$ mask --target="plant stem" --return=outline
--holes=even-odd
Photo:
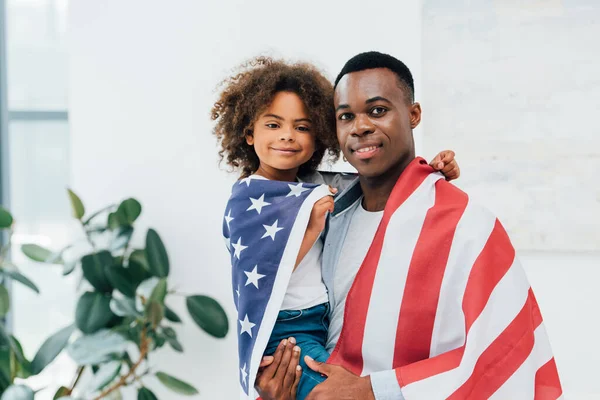
[[[111,386],[100,393],[94,400],[99,400],[105,397],[114,391],[127,384],[127,381],[131,376],[135,376],[135,371],[142,363],[145,359],[148,352],[149,342],[146,335],[146,328],[145,324],[142,328],[140,335],[140,350],[139,359],[129,370],[127,374],[121,376],[119,380]]]
[[[67,395],[71,395],[79,381],[85,369],[85,366],[80,366],[77,371],[77,374],[72,384],[70,389],[68,389]]]
[[[81,224],[81,226],[86,236],[88,242],[91,246],[94,252],[96,251],[96,249],[95,245],[92,240],[82,220],[79,220]]]

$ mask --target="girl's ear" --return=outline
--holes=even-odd
[[[254,142],[253,134],[252,130],[247,130],[246,134],[245,135],[246,141],[248,145],[252,146]]]

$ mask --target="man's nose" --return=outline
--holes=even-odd
[[[360,114],[356,116],[354,122],[354,128],[352,134],[355,136],[362,136],[374,133],[375,128],[370,119],[367,115]]]

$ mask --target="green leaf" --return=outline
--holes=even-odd
[[[186,300],[187,309],[195,323],[202,329],[212,336],[219,338],[225,337],[228,331],[228,321],[226,313],[217,301],[210,297],[201,295],[197,295],[187,297]]]
[[[104,250],[99,252],[86,255],[81,259],[83,274],[85,278],[93,287],[99,291],[107,293],[112,292],[113,288],[108,279],[105,272],[106,269],[112,266],[113,258],[110,252]]]
[[[0,285],[0,317],[4,317],[8,312],[10,307],[10,299],[9,294],[5,286],[1,284]]]
[[[69,396],[70,392],[68,388],[63,386],[61,386],[54,395],[53,400],[58,400],[56,399],[63,398]]]
[[[79,261],[75,259],[76,260],[65,261],[62,274],[64,275],[62,276],[66,276],[72,273],[76,267]]]
[[[123,201],[118,207],[117,212],[121,221],[129,225],[133,224],[140,215],[142,210],[141,204],[135,199],[130,198]]]
[[[129,258],[129,262],[131,267],[131,263],[134,263],[141,267],[146,271],[149,273],[150,269],[148,261],[145,250],[139,249],[135,249],[131,254]]]
[[[122,225],[120,221],[119,216],[116,212],[113,212],[108,214],[107,225],[109,229],[113,230],[118,228]]]
[[[136,290],[136,299],[135,297],[136,304],[136,308],[140,311],[145,311],[145,304],[147,304],[151,294],[154,288],[160,280],[156,277],[152,277],[139,284]],[[144,299],[144,301],[141,300]]]
[[[20,344],[13,336],[8,334],[5,327],[3,322],[0,319],[0,338],[2,341],[3,345],[8,344],[11,350],[15,355],[19,363],[23,365],[27,365],[28,361],[26,359],[23,355],[23,352]]]
[[[104,294],[97,292],[85,292],[80,298],[77,304],[75,318],[77,327],[85,334],[90,334],[98,331],[108,325],[115,315],[110,311],[110,297]]]
[[[32,389],[24,385],[10,385],[7,389],[1,396],[0,400],[34,400],[34,393]]]
[[[86,219],[83,223],[86,226],[90,224],[92,220],[101,214],[117,206],[114,204],[112,204],[99,210],[95,212]]]
[[[130,298],[117,298],[113,297],[110,301],[110,308],[113,313],[119,316],[125,317],[129,316],[136,317],[141,316],[141,313],[136,309],[134,300]]]
[[[120,358],[128,347],[128,341],[121,334],[105,329],[90,335],[85,335],[79,338],[69,345],[67,351],[71,358],[79,365],[98,365],[112,359],[112,355],[117,354]]]
[[[169,276],[169,261],[167,253],[163,243],[158,234],[155,230],[149,228],[146,238],[146,253],[150,271],[152,275],[160,278]]]
[[[137,286],[139,283],[133,275],[130,269],[119,266],[112,266],[105,269],[105,273],[111,286],[115,288],[126,296],[130,297],[134,297]]]
[[[81,220],[85,213],[85,209],[83,204],[80,198],[70,189],[68,189],[68,193],[70,200],[72,208],[72,213],[74,218]]]
[[[110,248],[113,252],[123,249],[129,242],[133,234],[134,229],[130,226],[125,226],[117,229],[114,234],[114,237],[111,243]]]
[[[138,394],[137,400],[158,400],[154,393],[148,389],[144,387],[143,387],[139,389]]]
[[[17,271],[15,270],[4,269],[0,269],[0,274],[2,274],[18,282],[19,282],[28,287],[34,291],[39,294],[39,290],[35,284],[30,280],[26,277]]]
[[[167,337],[167,341],[169,344],[173,349],[174,350],[181,353],[184,351],[183,347],[177,338],[171,338]]]
[[[25,379],[32,375],[31,369],[31,362],[27,360],[26,356],[24,354],[22,347],[20,343],[15,337],[11,335],[10,340],[12,344],[11,346],[15,354],[16,360],[18,365],[16,369],[17,377]]]
[[[11,348],[4,346],[0,346],[0,394],[11,384]]]
[[[181,323],[182,321],[181,319],[172,309],[165,305],[165,318],[170,321],[176,323]]]
[[[158,325],[159,325],[164,316],[164,305],[163,305],[156,301],[151,301],[147,303],[145,310],[145,314],[151,323],[154,330]]]
[[[198,390],[189,384],[171,376],[163,372],[157,372],[156,376],[160,381],[164,385],[168,388],[177,393],[184,395],[193,395],[198,394]]]
[[[22,253],[29,258],[34,261],[41,262],[47,262],[54,254],[49,250],[36,244],[25,244],[21,246]],[[61,260],[56,260],[55,264],[56,263],[60,263]]]
[[[12,216],[9,211],[4,208],[0,206],[0,229],[10,228],[12,225],[13,221],[14,221]]]
[[[91,383],[89,385],[91,391],[96,391],[102,389],[110,383],[118,376],[121,369],[122,363],[121,361],[111,361],[100,366],[99,370],[95,373]]]
[[[75,329],[75,325],[70,325],[64,328],[63,328],[46,339],[36,354],[32,362],[32,374],[37,375],[59,355],[66,346]]]
[[[149,301],[155,301],[161,304],[164,304],[164,302],[167,292],[167,281],[164,277],[162,280],[161,278],[153,289],[151,294],[149,298]]]

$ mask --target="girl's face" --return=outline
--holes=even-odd
[[[254,125],[252,134],[246,136],[247,143],[253,146],[260,161],[260,165],[257,173],[269,179],[287,181],[294,181],[300,166],[310,160],[315,150],[315,134],[312,128],[312,124],[304,104],[297,94],[290,92],[279,92],[274,97],[272,102],[263,114],[258,119]]]

